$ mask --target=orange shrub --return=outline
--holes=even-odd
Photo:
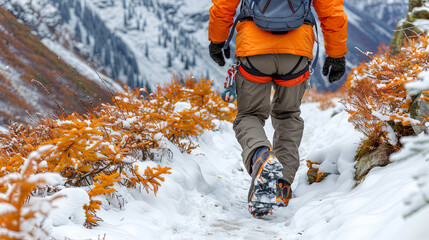
[[[91,189],[88,193],[90,200],[90,205],[84,205],[84,209],[86,210],[86,225],[89,227],[95,226],[97,222],[97,218],[95,214],[96,210],[100,209],[101,201],[92,199],[94,197],[103,194],[108,194],[117,191],[113,187],[114,183],[120,181],[119,175],[118,171],[110,175],[106,175],[102,173],[98,174],[94,179],[96,181],[94,184],[95,187]]]
[[[365,146],[374,148],[381,144],[388,144],[392,145],[397,149],[400,147],[399,138],[403,136],[414,134],[410,124],[421,124],[420,121],[415,120],[410,117],[409,110],[412,98],[406,91],[405,84],[418,79],[417,75],[421,72],[429,68],[427,46],[428,48],[428,36],[420,37],[420,42],[413,42],[407,47],[402,49],[399,54],[392,57],[387,51],[383,54],[372,57],[371,61],[363,64],[353,70],[349,76],[346,86],[349,91],[348,96],[341,101],[346,106],[346,110],[350,115],[349,121],[354,124],[356,129],[363,133],[366,137]]]
[[[343,99],[346,94],[346,90],[343,88],[341,88],[335,92],[317,92],[317,88],[313,88],[312,90],[306,91],[303,97],[302,102],[305,103],[315,102],[319,103],[319,108],[322,110],[326,110],[326,109],[335,107],[334,99]]]
[[[319,165],[322,163],[314,162],[313,162],[309,160],[306,160],[308,169],[307,174],[308,182],[311,184],[315,182],[319,182],[323,180],[327,175],[328,177],[328,173],[321,172],[318,167],[313,166],[315,165]]]
[[[185,88],[176,78],[172,82],[163,87],[158,86],[156,92],[149,94],[143,89],[127,90],[114,99],[114,105],[106,104],[100,112],[106,117],[114,130],[121,129],[122,136],[125,137],[126,146],[132,150],[136,151],[145,158],[150,156],[149,149],[160,147],[159,142],[160,139],[159,134],[178,146],[184,152],[189,152],[196,147],[191,138],[201,134],[204,130],[213,128],[212,119],[232,121],[236,114],[236,109],[235,105],[223,102],[219,94],[214,91],[211,87],[211,81],[202,78],[199,83],[193,79],[187,79]]]
[[[0,238],[5,240],[32,239],[40,239],[49,237],[48,233],[40,224],[40,219],[47,216],[52,207],[52,202],[61,196],[54,197],[48,200],[45,199],[38,202],[30,202],[28,201],[35,188],[42,188],[46,185],[53,185],[61,183],[61,179],[58,175],[50,173],[48,174],[36,174],[41,163],[40,155],[41,151],[36,152],[32,152],[27,159],[17,155],[14,159],[19,159],[23,164],[19,171],[15,173],[11,173],[0,177],[0,185],[6,185],[8,186],[5,192],[0,194],[0,227],[3,231],[0,231]]]
[[[123,93],[119,93],[113,100],[113,105],[105,104],[101,110],[82,116],[75,113],[67,116],[61,116],[57,119],[49,118],[41,119],[39,125],[35,127],[26,127],[16,124],[10,125],[8,134],[0,134],[0,177],[6,177],[21,171],[24,166],[24,159],[28,157],[29,153],[42,146],[53,146],[40,156],[44,164],[35,169],[35,173],[52,172],[59,173],[66,178],[65,185],[78,187],[87,185],[89,190],[90,203],[84,206],[87,218],[85,224],[88,228],[96,225],[98,218],[95,213],[100,207],[101,202],[94,198],[103,194],[112,194],[116,191],[114,184],[130,187],[135,187],[156,193],[164,180],[163,174],[171,174],[169,167],[147,167],[143,172],[139,172],[136,162],[153,159],[153,152],[165,151],[165,140],[169,140],[180,148],[184,152],[189,152],[196,147],[193,139],[205,131],[214,127],[212,120],[218,119],[231,121],[236,112],[234,105],[224,103],[218,94],[211,89],[211,81],[203,79],[199,82],[188,80],[185,87],[176,80],[164,87],[158,87],[156,92],[149,94],[143,89],[136,89],[132,92],[128,89]],[[4,193],[11,190],[9,185],[0,182],[0,192]]]

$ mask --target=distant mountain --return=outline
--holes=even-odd
[[[173,73],[187,76],[191,71],[196,77],[205,76],[214,80],[220,90],[227,70],[219,67],[209,58],[208,49],[207,28],[211,1],[191,0],[46,0],[31,1],[27,0],[0,0],[0,5],[4,6],[24,23],[32,28],[37,36],[52,49],[59,45],[69,51],[56,52],[61,56],[70,52],[92,63],[99,70],[132,86],[147,86],[151,88],[164,81],[168,81]],[[349,16],[349,38],[348,70],[363,60],[356,55],[358,47],[364,51],[375,51],[380,43],[388,44],[395,24],[399,17],[405,16],[407,9],[407,0],[363,0],[347,0],[344,5]],[[320,74],[320,67],[313,77],[313,85],[321,90],[334,90],[338,85],[330,85]],[[320,56],[319,65],[323,64],[324,57]],[[320,50],[323,52],[323,43]]]
[[[354,48],[357,47],[363,51],[368,51],[377,52],[377,48],[381,45],[385,45],[388,47],[395,28],[399,20],[405,18],[408,8],[408,0],[349,0],[345,2],[345,6],[349,19],[349,40],[348,45],[352,55],[356,55],[359,52]],[[355,59],[354,64],[360,62],[359,59]]]
[[[85,113],[87,108],[92,108],[99,105],[102,102],[110,101],[111,96],[100,80],[96,81],[90,80],[83,76],[60,59],[43,44],[41,43],[40,39],[33,35],[30,28],[19,23],[15,17],[3,8],[0,8],[0,124],[10,124],[11,120],[24,123],[30,121],[30,115],[35,119],[39,118],[35,115],[39,113],[43,116],[49,115],[50,116],[60,114],[63,110],[68,113],[75,111],[79,113]],[[80,97],[84,104],[79,101]]]
[[[384,45],[388,47],[395,27],[400,18],[404,18],[408,10],[408,0],[344,0],[345,7],[345,11],[348,17],[348,54],[346,55],[347,63],[347,71],[356,66],[361,62],[369,59],[359,51],[377,53],[380,46]],[[346,79],[345,75],[340,83],[330,84],[321,76],[320,71],[316,71],[317,82],[316,87],[322,90],[327,91],[335,89],[341,86]],[[319,66],[322,67],[324,57],[321,58]]]
[[[358,12],[365,13],[378,21],[382,22],[388,26],[392,29],[396,27],[397,24],[400,19],[404,19],[409,7],[409,0],[346,0],[345,2],[346,8],[354,8]]]

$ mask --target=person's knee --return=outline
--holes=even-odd
[[[271,113],[270,113],[272,118],[281,120],[284,119],[297,118],[302,120],[300,117],[301,112],[299,107],[291,107],[293,108],[285,109],[272,109]]]

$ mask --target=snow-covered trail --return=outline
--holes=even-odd
[[[273,214],[260,219],[252,218],[247,209],[247,196],[250,183],[250,178],[241,162],[240,153],[241,149],[237,142],[233,140],[229,143],[233,146],[229,149],[222,144],[222,139],[215,139],[207,145],[214,144],[214,154],[207,154],[214,157],[213,161],[218,161],[217,149],[222,149],[222,158],[231,163],[230,166],[222,164],[225,168],[218,173],[228,189],[222,193],[214,193],[209,195],[220,202],[220,207],[224,209],[220,214],[214,214],[210,216],[201,232],[195,232],[194,236],[198,235],[203,239],[278,239],[283,236],[288,236],[284,239],[300,239],[302,234],[298,229],[289,228],[292,219],[296,212],[306,205],[312,205],[312,201],[317,201],[327,193],[335,189],[327,187],[308,186],[306,175],[307,168],[305,160],[309,159],[309,154],[320,149],[325,149],[336,141],[341,142],[354,136],[359,140],[360,135],[355,132],[352,127],[348,126],[351,131],[346,132],[344,117],[339,116],[333,121],[331,117],[333,110],[323,112],[318,109],[316,104],[307,104],[303,109],[302,116],[305,121],[305,130],[300,150],[301,160],[301,165],[299,169],[293,186],[295,198],[291,200],[288,207],[275,209]],[[268,120],[265,128],[268,138],[272,139],[274,132],[270,119]],[[352,151],[347,157],[352,159],[354,152],[354,147],[340,144],[340,148],[345,148]],[[342,150],[329,149],[335,155]],[[176,239],[186,239],[186,237],[178,235]],[[347,189],[351,187],[350,181],[348,185],[343,187]],[[231,130],[231,140],[235,136]],[[347,177],[352,177],[352,173]]]
[[[228,189],[222,193],[214,193],[209,196],[220,202],[220,207],[224,209],[220,214],[212,214],[199,232],[192,233],[194,239],[301,239],[303,229],[296,228],[292,222],[297,212],[305,208],[314,212],[313,206],[328,193],[341,190],[348,191],[352,186],[353,166],[347,166],[348,171],[342,177],[351,179],[340,186],[336,184],[324,184],[326,186],[308,185],[306,174],[306,160],[313,156],[312,161],[320,161],[327,157],[334,165],[337,158],[343,158],[351,163],[360,136],[347,121],[346,117],[340,115],[332,119],[333,109],[326,111],[321,111],[317,108],[317,104],[308,104],[303,107],[302,116],[305,121],[305,130],[300,150],[301,160],[301,165],[298,171],[297,176],[293,184],[295,198],[291,200],[288,207],[275,209],[273,214],[260,219],[253,218],[247,210],[247,196],[250,183],[250,176],[243,169],[244,167],[241,162],[240,152],[241,148],[236,141],[231,141],[233,147],[222,150],[222,158],[231,164],[218,173]],[[274,132],[270,119],[265,128],[268,138],[272,139]],[[186,239],[191,236],[182,236],[178,235],[176,239]],[[222,148],[221,144],[215,145],[214,150]],[[219,155],[213,154],[208,154],[214,157],[214,162]],[[331,182],[337,181],[338,176],[334,176]],[[213,144],[222,140],[213,139]],[[302,211],[301,215],[308,215]]]
[[[220,122],[215,130],[204,133],[198,140],[200,147],[189,155],[182,154],[172,144],[170,154],[160,157],[161,163],[172,167],[173,174],[167,177],[156,196],[142,192],[119,189],[118,193],[122,208],[118,209],[115,204],[103,203],[104,208],[97,213],[104,221],[96,228],[89,230],[74,222],[67,214],[56,213],[57,217],[71,219],[67,224],[53,224],[53,238],[58,239],[112,239],[124,240],[147,239],[242,239],[250,240],[271,239],[295,240],[313,239],[411,239],[403,232],[405,238],[395,238],[404,223],[402,216],[405,210],[403,199],[417,188],[415,183],[411,180],[415,171],[412,164],[401,162],[392,164],[386,167],[374,169],[363,183],[353,189],[353,179],[354,169],[353,157],[361,136],[347,120],[347,114],[339,108],[322,111],[317,108],[317,104],[303,104],[302,115],[305,121],[305,130],[300,150],[302,162],[292,187],[295,195],[287,208],[275,209],[274,214],[260,219],[252,218],[247,209],[247,195],[250,182],[250,177],[244,169],[240,155],[241,149],[236,140],[230,123]],[[323,162],[320,170],[332,173],[322,182],[309,185],[306,176],[307,169],[305,160]],[[273,134],[272,124],[267,120],[266,131],[270,139]],[[426,210],[426,215],[418,217],[415,221],[424,224],[420,219],[429,216]],[[69,199],[68,207],[72,208],[76,201]],[[398,179],[398,171],[403,175]],[[336,110],[340,112],[333,116]]]

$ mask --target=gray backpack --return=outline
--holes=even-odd
[[[300,27],[306,20],[308,24],[314,25],[315,21],[311,9],[311,0],[242,0],[241,12],[243,13],[242,19],[252,19],[258,27],[264,30],[274,32],[286,32]]]

